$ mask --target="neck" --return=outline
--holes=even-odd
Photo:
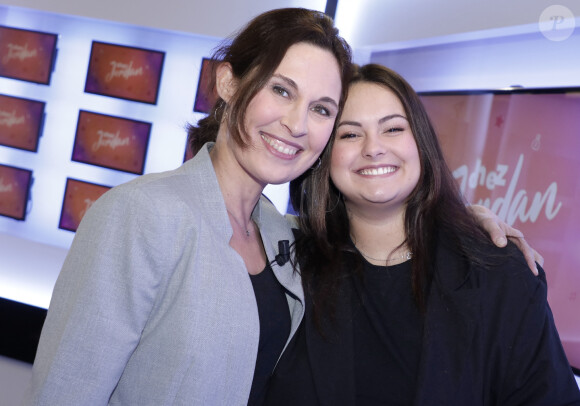
[[[375,215],[369,216],[369,210],[363,210],[359,211],[348,209],[351,237],[358,250],[372,263],[380,264],[384,265],[387,259],[391,259],[400,258],[399,262],[406,260],[405,256],[408,251],[406,245],[400,246],[405,239],[404,222],[404,213],[401,209],[398,214],[394,212],[388,213],[384,213],[380,216]]]
[[[248,175],[246,171],[241,167],[234,154],[231,146],[226,143],[223,137],[218,137],[216,143],[210,152],[210,156],[217,178],[224,201],[228,212],[240,226],[245,227],[249,224],[250,220],[251,214],[265,186],[258,183]]]

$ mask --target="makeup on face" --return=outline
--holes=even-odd
[[[287,182],[297,177],[311,167],[323,150],[331,135],[337,114],[341,91],[341,78],[338,63],[332,53],[314,45],[306,43],[299,43],[290,47],[273,75],[247,106],[245,126],[250,148],[236,148],[234,153],[241,166],[256,179],[265,184],[278,184]]]
[[[337,126],[331,158],[331,179],[344,196],[348,206],[382,204],[390,206],[403,204],[418,182],[420,171],[420,162],[416,143],[402,104],[395,94],[386,87],[376,84],[359,81],[351,86],[340,121]]]

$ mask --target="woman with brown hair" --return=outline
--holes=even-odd
[[[540,267],[539,278],[530,273],[524,257],[511,242],[505,249],[494,246],[464,203],[452,174],[446,165],[434,130],[417,94],[400,75],[382,66],[370,64],[358,68],[350,85],[347,99],[319,169],[308,173],[291,183],[292,202],[299,212],[300,235],[295,245],[306,298],[306,312],[302,324],[282,356],[272,378],[266,405],[365,405],[552,405],[580,405],[580,394],[559,339],[547,299],[546,276]]]
[[[258,16],[215,53],[217,65],[215,86],[220,99],[208,117],[189,130],[197,155],[174,171],[146,175],[112,189],[94,204],[83,219],[56,284],[34,364],[31,393],[25,404],[44,405],[231,405],[260,404],[268,378],[288,338],[294,333],[303,313],[301,285],[289,262],[276,261],[279,240],[294,240],[289,225],[272,204],[261,195],[265,185],[289,182],[312,166],[327,143],[344,98],[344,87],[351,69],[350,48],[339,35],[330,18],[320,12],[302,9],[277,9]]]

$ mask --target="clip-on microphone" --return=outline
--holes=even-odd
[[[275,256],[275,260],[278,265],[281,266],[288,262],[290,259],[290,255],[289,240],[280,240],[278,242],[279,254]]]

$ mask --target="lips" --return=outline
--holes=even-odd
[[[395,172],[398,168],[394,166],[381,166],[383,167],[368,168],[364,168],[356,172],[363,175],[375,176],[382,175]]]
[[[292,156],[296,155],[301,149],[290,145],[277,139],[270,137],[263,133],[260,134],[263,140],[272,148],[276,151],[282,154]]]

